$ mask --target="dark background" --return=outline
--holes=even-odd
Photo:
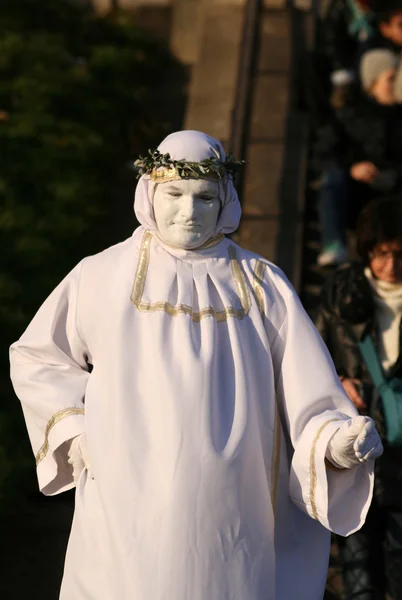
[[[187,73],[170,55],[162,33],[166,20],[147,14],[140,17],[117,10],[101,17],[93,13],[88,4],[61,0],[3,0],[0,4],[0,138],[1,155],[0,190],[0,534],[2,553],[0,572],[0,597],[6,599],[57,600],[65,549],[70,527],[73,507],[73,492],[47,499],[38,492],[34,461],[18,399],[14,395],[9,376],[8,348],[22,333],[42,302],[63,277],[84,257],[128,237],[136,226],[132,205],[136,179],[131,165],[136,156],[157,145],[166,134],[181,127]],[[149,32],[151,23],[156,24],[153,33]]]

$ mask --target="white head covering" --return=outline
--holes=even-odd
[[[157,149],[163,154],[168,153],[174,161],[184,159],[191,162],[199,162],[207,158],[216,157],[224,161],[226,157],[225,151],[219,141],[203,133],[197,131],[187,130],[173,133],[166,137]],[[226,178],[219,181],[220,197],[222,204],[222,208],[213,236],[220,233],[229,234],[236,230],[239,224],[241,213],[241,208],[237,193],[230,178]],[[137,219],[141,225],[152,231],[158,230],[154,215],[153,206],[153,200],[156,184],[148,175],[143,175],[138,182],[135,194],[134,208]]]

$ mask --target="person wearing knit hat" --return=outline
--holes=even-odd
[[[328,132],[323,129],[317,133],[319,153],[316,161],[322,165],[323,181],[319,196],[319,211],[322,228],[322,243],[323,249],[317,260],[322,267],[343,262],[346,254],[345,239],[345,227],[353,230],[360,210],[368,201],[377,196],[386,196],[402,190],[402,107],[397,104],[398,96],[402,99],[402,76],[396,77],[398,57],[392,51],[385,49],[377,49],[366,52],[361,59],[360,68],[361,89],[354,102],[336,111],[334,120],[327,128]]]
[[[323,63],[321,68],[326,72],[321,75],[321,89],[324,76],[328,88],[329,100],[332,107],[337,109],[344,105],[353,92],[354,83],[357,78],[355,56],[361,52],[361,46],[376,35],[375,18],[369,0],[329,0],[318,25],[318,42],[316,51]]]
[[[373,97],[380,103],[384,105],[391,105],[395,103],[395,99],[393,86],[398,62],[398,58],[392,51],[384,49],[375,49],[367,52],[362,56],[360,67],[360,74],[362,89],[369,95]]]
[[[398,63],[398,56],[389,49],[375,49],[367,52],[362,56],[360,64],[360,74],[362,93],[359,101],[347,110],[338,112],[344,130],[348,132],[348,140],[346,150],[350,157],[348,170],[354,184],[354,196],[359,198],[357,205],[363,206],[375,195],[386,195],[397,192],[402,186],[401,175],[402,137],[402,112],[396,105],[394,86]]]

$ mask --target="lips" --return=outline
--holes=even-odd
[[[200,225],[195,225],[197,224],[192,225],[186,224],[178,224],[182,229],[186,229],[187,230],[192,231],[196,230],[200,228]]]

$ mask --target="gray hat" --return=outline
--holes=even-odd
[[[366,92],[370,90],[379,77],[383,72],[396,67],[398,63],[398,58],[392,51],[383,49],[375,49],[367,52],[363,55],[360,64],[360,75],[363,88]]]

